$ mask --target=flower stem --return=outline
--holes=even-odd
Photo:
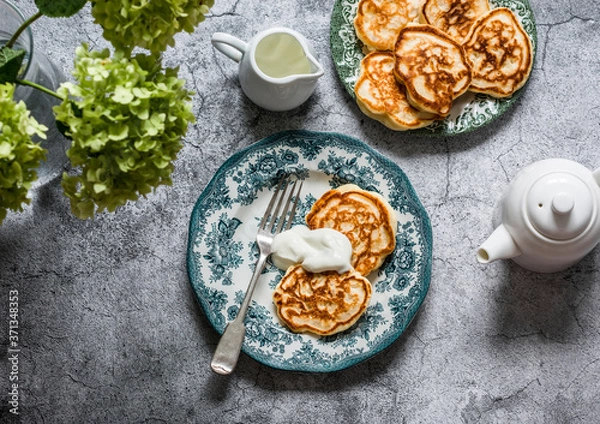
[[[13,48],[13,47],[17,40],[24,30],[36,20],[42,16],[44,16],[42,12],[39,11],[33,15],[28,19],[21,24],[21,25],[14,34],[11,39],[7,42],[6,47],[9,48]]]
[[[26,80],[20,79],[16,79],[16,81],[15,82],[22,85],[31,87],[37,89],[62,101],[65,99],[62,97],[57,93],[43,86],[33,82]]]

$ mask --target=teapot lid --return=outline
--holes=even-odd
[[[526,210],[529,219],[537,231],[549,238],[557,240],[567,240],[577,237],[589,226],[594,210],[593,195],[586,183],[574,174],[563,172],[556,172],[544,175],[534,182],[530,189],[526,201]]]

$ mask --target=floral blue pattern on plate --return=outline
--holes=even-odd
[[[481,127],[487,125],[505,113],[515,102],[520,95],[523,89],[521,89],[508,98],[499,99],[483,94],[468,92],[456,99],[449,116],[427,127],[409,132],[435,136],[450,136],[469,132]],[[362,43],[356,36],[353,23],[359,0],[336,0],[334,6],[330,23],[330,41],[333,59],[339,78],[349,95],[355,99],[354,88],[360,69],[360,62],[364,56]],[[490,0],[491,8],[506,7],[514,12],[532,41],[535,59],[537,40],[537,32],[534,16],[528,0]]]
[[[369,276],[373,286],[373,295],[368,309],[354,326],[342,333],[326,337],[291,332],[278,319],[272,299],[273,290],[284,274],[269,263],[260,278],[246,318],[246,335],[242,351],[259,362],[278,369],[315,372],[328,372],[343,369],[369,358],[388,346],[403,333],[419,309],[429,288],[432,262],[432,232],[429,218],[405,174],[397,165],[360,141],[340,134],[302,131],[288,131],[273,135],[233,155],[220,168],[200,196],[191,215],[187,256],[188,275],[199,302],[212,326],[221,334],[227,322],[235,317],[242,300],[258,255],[255,239],[258,224],[265,210],[275,181],[284,173],[296,174],[305,181],[295,224],[303,224],[305,215],[318,197],[328,190],[348,182],[382,194],[396,211],[398,220],[397,247],[380,269]]]

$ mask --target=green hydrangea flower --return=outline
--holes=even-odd
[[[210,8],[215,0],[91,0],[92,6],[91,12],[96,21],[103,29],[103,36],[118,50],[122,50],[129,53],[137,46],[148,50],[154,55],[159,54],[175,44],[174,35],[182,30],[191,33],[199,23],[203,21]]]
[[[17,103],[13,99],[15,86],[11,84],[0,84],[0,225],[6,216],[8,210],[23,211],[23,205],[30,202],[27,193],[31,185],[37,178],[36,168],[46,156],[46,150],[31,139],[35,135],[43,139],[46,138],[47,127],[38,123],[30,114],[23,100]]]
[[[147,194],[161,184],[172,185],[171,174],[174,168],[173,163],[182,146],[181,140],[194,116],[191,112],[191,92],[184,88],[185,81],[177,78],[178,69],[172,68],[163,69],[153,60],[147,56],[139,55],[129,60],[122,51],[117,51],[111,58],[108,50],[88,52],[87,44],[76,49],[75,67],[73,74],[79,84],[63,83],[57,93],[66,100],[54,108],[56,119],[66,126],[66,134],[74,140],[67,153],[72,165],[79,171],[77,175],[63,175],[62,185],[65,193],[70,199],[72,212],[81,219],[90,218],[96,213],[106,210],[113,212],[116,208]]]

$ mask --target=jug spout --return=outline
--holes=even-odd
[[[504,225],[499,225],[484,243],[480,247],[477,252],[477,259],[479,263],[489,263],[499,259],[506,259],[513,258],[520,255],[521,252],[515,243],[512,237]]]
[[[310,76],[312,76],[315,80],[319,78],[324,75],[324,71],[322,66],[321,65],[310,52],[306,52],[307,58],[310,64]]]
[[[302,81],[306,84],[312,84],[316,83],[318,79],[324,75],[324,71],[322,69],[318,70],[315,70],[310,73],[306,74],[302,74],[294,75],[292,80],[287,82],[292,84],[294,84],[293,83]]]

